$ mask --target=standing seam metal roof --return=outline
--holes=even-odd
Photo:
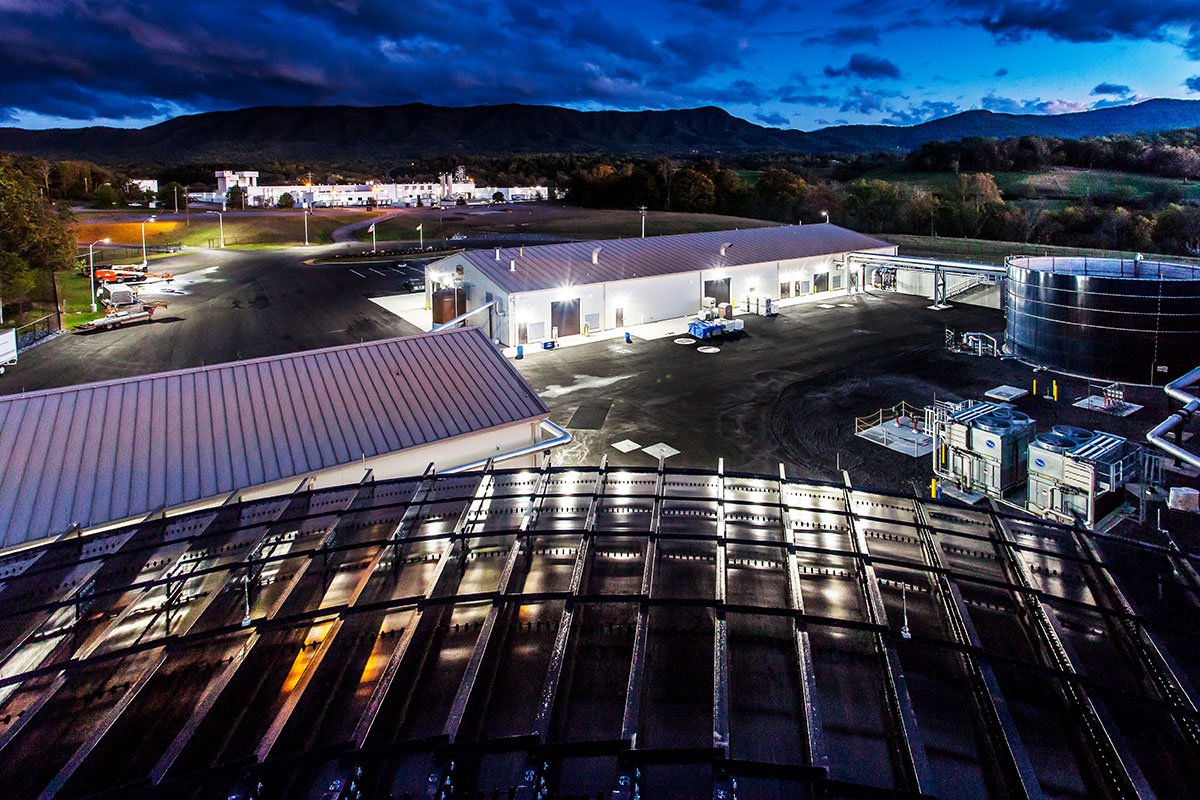
[[[0,546],[9,546],[63,531],[76,522],[86,527],[179,505],[384,454],[548,415],[548,407],[478,328],[446,331],[10,396],[0,398]],[[112,425],[113,419],[135,420],[134,427]]]
[[[462,256],[506,292],[522,292],[718,268],[779,261],[893,247],[890,243],[831,224],[813,225],[783,226],[669,235],[641,238],[587,241],[535,246],[501,248],[498,261],[494,250],[467,251]],[[600,247],[598,264],[592,264],[592,252]],[[723,257],[720,251],[723,244],[731,244]],[[509,270],[513,259],[517,262],[515,270]]]

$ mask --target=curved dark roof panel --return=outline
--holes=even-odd
[[[1006,512],[771,476],[662,468],[550,467],[502,470],[365,483],[246,502],[55,541],[0,558],[0,780],[5,800],[196,797],[247,800],[331,798],[939,798],[952,799],[1192,797],[1200,763],[1196,685],[1200,663],[1196,538],[1179,515],[1164,519],[1180,547],[1153,529],[1142,539],[1088,533]]]
[[[890,243],[827,223],[814,225],[780,226],[624,239],[589,241],[535,246],[500,248],[498,260],[494,249],[467,251],[462,256],[504,290],[511,292],[531,291],[732,266],[738,266],[893,247]],[[592,254],[599,247],[598,263],[592,264]]]
[[[0,546],[10,546],[65,531],[72,525],[93,526],[199,500],[457,436],[548,415],[549,409],[479,328],[462,329],[0,397]]]

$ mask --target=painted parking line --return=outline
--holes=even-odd
[[[365,275],[361,274],[355,270],[351,269],[348,271],[356,275],[361,278],[365,278]]]
[[[393,272],[398,273],[396,274],[405,275],[404,271],[394,267],[391,267],[387,269],[389,269]]]
[[[386,277],[386,275],[382,272],[373,268],[369,268],[369,271],[373,272],[381,276]]]

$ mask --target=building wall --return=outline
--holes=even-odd
[[[792,299],[797,298],[797,291],[812,295],[815,290],[814,276],[820,273],[830,274],[828,296],[846,292],[850,286],[849,271],[855,272],[859,289],[863,286],[861,270],[843,267],[844,254],[822,256],[696,271],[510,294],[505,292],[461,255],[457,254],[434,263],[429,267],[427,285],[433,292],[439,275],[450,281],[461,267],[467,310],[481,307],[491,296],[501,307],[501,313],[480,313],[469,321],[490,330],[490,336],[509,346],[517,344],[517,326],[521,323],[528,325],[528,342],[532,343],[552,337],[551,308],[553,302],[579,298],[581,331],[585,323],[591,333],[615,328],[618,308],[624,311],[624,327],[694,315],[701,307],[705,281],[729,277],[732,303],[737,314],[744,308],[749,295],[758,293],[780,301],[782,280],[788,282]],[[869,251],[894,255],[896,248],[890,247]]]

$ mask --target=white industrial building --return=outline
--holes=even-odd
[[[498,191],[507,202],[548,198],[547,186],[513,187],[479,187],[461,171],[455,174],[444,173],[434,182],[335,184],[315,184],[308,182],[290,185],[260,185],[258,171],[219,170],[215,174],[218,189],[214,192],[192,193],[191,198],[202,202],[223,203],[231,189],[238,188],[245,192],[247,206],[275,207],[284,194],[291,195],[296,207],[336,207],[415,206],[419,201],[426,205],[463,200],[470,202],[491,202]]]
[[[769,298],[777,305],[787,305],[811,297],[836,295],[859,290],[868,280],[865,267],[846,265],[846,255],[854,251],[894,255],[897,248],[892,244],[830,224],[775,227],[468,251],[436,261],[426,272],[434,323],[441,323],[466,312],[492,305],[467,319],[488,331],[489,335],[510,346],[694,315],[707,298],[732,305],[736,313]]]

